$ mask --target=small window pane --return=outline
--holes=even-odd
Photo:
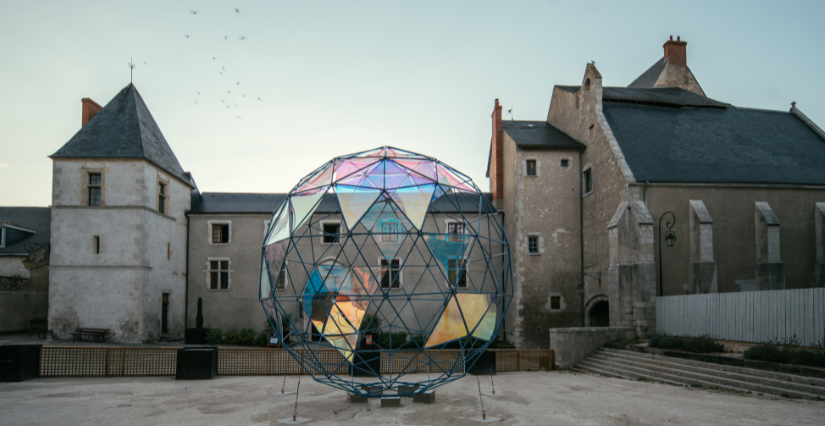
[[[551,309],[555,310],[560,309],[560,296],[551,296],[551,301],[550,299],[551,305]]]
[[[561,167],[566,168],[567,168],[569,164],[569,160],[566,159],[562,159],[564,160],[561,160]]]
[[[228,261],[221,261],[221,270],[227,270],[229,269],[228,265]]]
[[[212,224],[212,244],[225,244],[229,242],[229,224]]]
[[[527,160],[526,163],[526,172],[527,176],[536,176],[536,160]]]
[[[528,236],[528,249],[529,253],[534,254],[535,254],[539,253],[538,242],[538,237],[534,236],[530,236],[529,238]]]
[[[221,287],[219,288],[224,289],[228,289],[228,272],[221,272],[221,283],[220,281]]]
[[[340,223],[335,223],[333,224],[323,224],[323,242],[327,244],[335,243],[339,242]]]
[[[584,171],[584,192],[587,193],[591,192],[593,190],[592,173],[592,169],[587,169],[589,170]]]
[[[211,272],[210,275],[210,289],[218,289],[218,277],[219,273],[217,272]]]
[[[92,185],[101,185],[101,174],[89,174],[89,184]]]
[[[400,281],[397,276],[400,268],[399,260],[393,258],[390,263],[385,259],[381,259],[381,270],[382,274],[381,281],[381,286],[384,288],[400,288]]]
[[[101,204],[101,188],[99,187],[90,187],[89,190],[89,205],[92,206],[100,206]]]

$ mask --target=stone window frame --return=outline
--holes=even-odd
[[[526,157],[524,163],[523,176],[527,178],[538,178],[540,175],[540,169],[541,161],[536,157]],[[535,175],[528,175],[528,163],[531,161],[535,162]]]
[[[567,310],[567,306],[564,295],[559,292],[550,292],[547,297],[547,302],[545,305],[546,310],[552,313],[563,312]],[[552,297],[559,297],[559,309],[552,309]]]
[[[594,188],[595,188],[592,170],[593,170],[592,163],[587,163],[582,169],[582,196],[586,196],[594,192]],[[590,188],[588,192],[587,188],[587,181],[589,180],[584,177],[589,176]]]
[[[209,245],[221,246],[225,246],[231,244],[232,240],[232,220],[223,220],[216,219],[212,220],[207,220],[207,241]],[[228,225],[228,237],[226,243],[214,243],[212,239],[213,229],[213,225],[222,225],[224,224]]]
[[[83,186],[81,205],[85,207],[102,207],[106,205],[105,198],[106,178],[105,167],[100,166],[98,167],[94,167],[82,166],[80,169],[82,178]],[[99,187],[100,189],[100,205],[94,206],[89,204],[91,191],[90,176],[93,174],[99,174],[101,178]]]
[[[573,159],[569,157],[562,157],[559,162],[559,166],[560,168],[569,170],[573,168],[569,166],[573,163]],[[567,163],[567,165],[564,165],[565,160]]]
[[[456,287],[457,290],[466,290],[470,288],[468,283],[470,270],[470,264],[465,257],[464,262],[464,269],[465,285]],[[444,233],[449,233],[449,224],[463,224],[464,228],[463,234],[467,234],[467,226],[466,222],[453,219],[444,219],[445,226],[444,227]],[[447,282],[448,287],[452,287],[451,283]],[[447,266],[445,264],[445,269]]]
[[[403,264],[401,263],[401,259],[395,257],[391,258],[381,256],[377,258],[377,264],[380,272],[382,267],[384,267],[381,262],[384,261],[389,261],[387,266],[391,268],[392,260],[399,260],[399,267],[397,275],[398,277],[397,281],[399,286],[393,287],[391,282],[389,287],[384,288],[382,284],[383,278],[383,270],[378,280],[378,284],[381,289],[385,289],[391,291],[400,291],[403,287]]]
[[[319,240],[321,245],[328,246],[336,244],[341,245],[341,232],[343,228],[343,221],[339,219],[340,220],[321,220],[319,223]],[[338,242],[324,242],[325,235],[324,228],[325,224],[338,224],[339,227],[338,232]]]
[[[528,255],[533,256],[541,256],[544,252],[544,241],[541,233],[536,232],[532,232],[527,234],[527,251]],[[529,246],[529,242],[531,238],[536,238],[537,242],[537,252],[531,252]]]
[[[171,190],[171,180],[168,178],[159,174],[158,174],[156,178],[156,183],[155,187],[156,195],[155,199],[157,203],[156,204],[156,209],[159,213],[163,215],[170,216],[171,200],[170,194]],[[160,186],[163,185],[165,189],[163,205],[163,209],[161,209],[160,202],[161,193],[160,192]]]
[[[206,264],[205,274],[206,278],[205,282],[207,291],[228,291],[232,289],[232,272],[234,272],[231,265],[232,261],[229,257],[207,257]],[[212,272],[210,263],[214,261],[220,262],[223,261],[227,261],[228,263],[226,273],[227,271],[227,286],[225,289],[221,288],[211,289],[211,272]],[[219,265],[218,271],[223,271]]]

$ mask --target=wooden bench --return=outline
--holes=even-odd
[[[86,328],[78,327],[72,335],[73,337],[73,341],[76,340],[82,341],[82,336],[86,335],[93,338],[95,342],[105,341],[108,336],[109,338],[111,333],[109,329],[91,328]]]

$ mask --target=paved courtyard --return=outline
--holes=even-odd
[[[564,372],[527,372],[502,374],[495,377],[496,391],[505,395],[494,398],[484,397],[488,416],[502,417],[501,425],[788,425],[821,424],[825,415],[825,402],[794,400],[762,396],[736,394]],[[282,379],[278,377],[224,377],[208,381],[176,381],[169,377],[147,378],[42,378],[19,383],[0,383],[0,425],[268,425],[292,415],[294,398],[269,395],[280,390]],[[348,403],[344,392],[314,382],[308,377],[302,377],[298,416],[313,418],[318,425],[466,425],[479,424],[466,419],[480,416],[476,378],[470,376],[438,389],[436,405],[413,404],[411,398],[402,399],[402,408],[382,408],[377,400],[364,405]],[[298,377],[287,377],[287,389],[294,389]],[[482,392],[489,392],[490,378],[481,379]]]

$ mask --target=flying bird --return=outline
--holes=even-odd
[[[244,36],[240,36],[240,40],[246,40],[246,37]]]
[[[219,71],[220,74],[223,75],[223,72]]]
[[[245,97],[245,93],[244,95],[242,91],[242,97]]]
[[[228,89],[227,92],[229,95],[231,93]]]
[[[262,98],[258,97],[255,98],[259,101],[262,101]]]
[[[227,41],[229,37],[230,36],[225,36],[225,41]]]
[[[197,15],[198,13],[198,11],[196,10],[190,10],[190,13],[194,15]]]
[[[200,92],[198,91],[196,91],[199,96]]]
[[[239,116],[236,117],[239,119],[241,119],[241,117]]]
[[[236,8],[233,10],[237,13],[240,13],[240,10],[237,8]]]
[[[144,65],[148,64],[146,63],[148,62],[144,62]]]
[[[236,85],[240,85],[240,83],[238,82],[236,82]]]
[[[233,106],[237,108],[238,107],[237,104],[233,103]]]
[[[216,57],[213,57],[213,60],[216,60]]]
[[[187,39],[191,38],[190,37],[190,35],[186,34],[184,34]]]
[[[197,102],[199,101],[195,101],[195,104],[199,103]]]

